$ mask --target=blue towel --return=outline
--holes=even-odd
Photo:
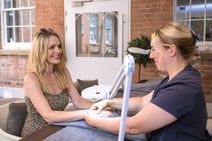
[[[54,123],[49,123],[52,125],[67,126],[62,129],[58,131],[52,135],[46,138],[44,141],[101,141],[117,141],[118,139],[118,135],[116,134],[111,133],[98,128],[95,128],[88,125],[87,126],[86,122],[83,120],[79,121],[70,122]],[[125,140],[130,141],[145,141],[145,136],[142,134],[138,135],[132,136],[131,135],[127,135],[125,136]]]

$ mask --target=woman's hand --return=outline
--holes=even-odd
[[[113,116],[112,112],[108,111],[101,111],[100,113],[96,110],[87,110],[85,115],[84,118],[87,124],[89,124],[91,126],[95,126],[95,122],[97,118],[108,118],[113,117]]]
[[[95,103],[91,106],[90,110],[97,110],[97,113],[102,113],[100,112],[108,106],[108,100],[103,100],[101,101],[100,101],[96,103]]]
[[[109,111],[101,111],[101,112],[96,114],[99,114],[96,116],[105,117],[113,117],[113,113]]]
[[[84,116],[84,118],[87,124],[91,126],[94,126],[97,115],[98,115],[97,110],[87,110]]]

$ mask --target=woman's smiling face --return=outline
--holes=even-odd
[[[47,54],[47,62],[50,64],[59,64],[61,62],[61,58],[63,53],[60,41],[59,40],[56,36],[50,36],[49,39]]]

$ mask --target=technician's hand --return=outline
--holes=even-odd
[[[96,123],[94,122],[98,121],[95,119],[100,118],[108,118],[113,117],[113,114],[109,111],[103,111],[99,113],[98,112],[97,110],[87,110],[85,115],[84,118],[87,124],[89,124],[91,126],[95,126]]]
[[[91,126],[95,126],[95,121],[97,117],[97,113],[98,115],[97,110],[87,110],[85,115],[84,118],[87,124]]]
[[[105,111],[107,110],[103,111],[102,110],[99,114],[98,112],[98,116],[103,117],[113,117],[113,113],[110,111]]]
[[[96,103],[93,104],[90,109],[93,110],[97,110],[97,113],[99,113],[108,106],[107,103],[108,105],[108,100],[103,100],[101,101],[100,101]]]

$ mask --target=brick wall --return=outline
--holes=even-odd
[[[135,38],[143,34],[150,37],[151,33],[151,32],[155,31],[158,27],[172,20],[172,1],[168,0],[132,0],[131,7],[131,39]],[[141,67],[141,80],[146,79],[161,79],[157,70],[156,69],[155,64],[151,63],[145,68]],[[138,65],[136,65],[135,74],[134,72],[133,81],[134,82],[138,81]]]
[[[27,55],[0,55],[0,86],[18,87],[22,87],[23,85],[23,77],[25,72],[25,68],[27,59]]]
[[[13,50],[15,51],[8,51],[0,50],[0,86],[18,87],[22,87],[23,85],[23,79],[25,72],[26,68],[27,56],[28,52],[24,52],[23,54],[20,54],[19,51]],[[35,32],[39,30],[40,28],[44,27],[48,27],[54,29],[61,37],[64,44],[64,0],[55,0],[57,1],[51,0],[35,0],[36,10],[36,28]],[[3,45],[0,45],[0,49],[1,47]]]
[[[131,7],[132,7],[131,12],[131,37],[132,39],[142,34],[149,36],[150,36],[152,31],[153,31],[163,24],[172,21],[172,1],[170,0],[132,0]],[[211,74],[212,66],[212,52],[206,52],[202,51],[204,52],[200,52],[201,56],[201,60],[198,66],[196,66],[199,71],[201,72],[202,78],[202,82],[205,95],[206,99],[208,102],[212,102],[212,72]],[[140,74],[140,80],[149,79],[162,79],[162,74],[157,71],[155,66],[153,63],[149,63],[145,69],[142,65],[141,67]],[[133,82],[137,82],[138,80],[138,65],[136,65],[135,74],[134,72],[133,78]]]
[[[150,36],[151,32],[153,31],[163,24],[168,22],[172,20],[172,0],[131,0],[131,38],[134,38],[142,34],[149,36]]]
[[[201,56],[201,60],[199,64],[198,64],[196,68],[201,72],[202,78],[202,82],[205,96],[207,101],[212,102],[212,72],[211,74],[212,66],[212,51],[208,52],[200,52]]]
[[[51,28],[57,32],[61,37],[64,43],[64,40],[64,5],[64,0],[35,0],[36,2],[36,30],[38,31],[40,28],[45,27]]]

